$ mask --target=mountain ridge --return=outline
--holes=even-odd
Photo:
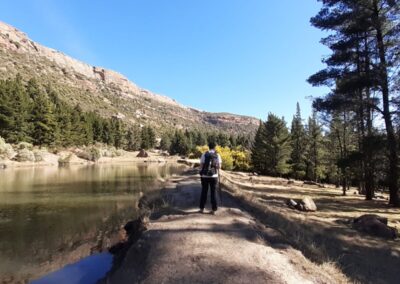
[[[149,124],[161,129],[166,126],[180,129],[195,128],[207,128],[234,133],[240,133],[253,134],[258,126],[259,120],[253,117],[222,112],[215,113],[203,111],[181,104],[169,97],[157,94],[140,87],[118,72],[97,66],[93,66],[69,56],[57,50],[46,47],[30,39],[25,33],[10,25],[0,21],[0,79],[6,79],[19,73],[26,80],[36,76],[44,83],[49,83],[59,89],[63,95],[63,99],[73,104],[80,104],[84,110],[99,112],[103,117],[116,116],[130,123]]]

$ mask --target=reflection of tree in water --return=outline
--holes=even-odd
[[[128,220],[135,217],[136,212],[134,207],[140,192],[156,189],[161,185],[159,177],[163,177],[181,172],[185,167],[178,165],[137,164],[133,165],[100,165],[81,167],[42,169],[28,169],[12,171],[8,171],[6,176],[0,172],[0,219],[6,222],[0,222],[0,275],[5,271],[17,273],[29,266],[37,267],[44,261],[50,260],[64,252],[70,251],[80,244],[87,242],[91,243],[97,241],[99,234],[104,237],[104,232],[111,232],[116,230]]]

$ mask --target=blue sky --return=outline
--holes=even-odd
[[[303,119],[311,113],[311,101],[309,97],[325,94],[326,89],[312,87],[305,81],[309,76],[323,67],[321,59],[330,52],[319,43],[322,33],[309,25],[309,19],[318,12],[320,5],[316,0],[139,0],[94,1],[84,0],[3,0],[0,4],[0,20],[10,24],[27,33],[30,38],[42,44],[56,49],[92,65],[101,66],[118,71],[143,88],[171,97],[183,104],[207,111],[239,113],[265,119],[269,111],[284,117],[290,121],[295,111],[296,101],[300,103]]]

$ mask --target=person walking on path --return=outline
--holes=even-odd
[[[209,149],[210,150],[202,154],[200,161],[200,168],[201,182],[202,188],[200,200],[200,212],[203,213],[207,199],[208,191],[210,187],[211,195],[211,200],[212,210],[211,214],[215,214],[218,209],[216,199],[216,188],[218,180],[219,170],[221,168],[222,162],[221,156],[215,151],[216,143],[210,142],[208,145]]]

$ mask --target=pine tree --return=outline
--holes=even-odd
[[[288,160],[290,153],[290,141],[289,132],[286,126],[285,118],[281,118],[281,119],[273,114],[269,114],[266,123],[265,121],[266,144],[266,164],[267,174],[274,176],[281,176],[288,173],[289,169]]]
[[[236,142],[237,146],[241,146],[245,149],[251,149],[252,147],[253,142],[249,135],[238,135]]]
[[[103,127],[104,123],[103,124],[103,119],[97,116],[96,116],[93,121],[93,126],[92,124],[93,132],[93,137],[94,141],[99,142],[103,142],[102,135],[103,131]]]
[[[8,143],[16,143],[20,141],[24,141],[31,142],[32,140],[30,136],[31,130],[30,116],[31,110],[31,100],[26,91],[25,87],[19,74],[18,74],[14,80],[1,81],[0,86],[0,135],[5,138]]]
[[[148,126],[146,126],[142,128],[141,133],[141,148],[144,149],[150,149],[155,147],[156,143],[156,135],[152,127]]]
[[[169,151],[171,147],[171,138],[169,134],[168,133],[164,133],[161,138],[160,145],[160,149],[164,151]]]
[[[106,120],[105,122],[104,120],[102,131],[103,129],[102,136],[102,141],[108,145],[114,145],[114,135],[112,127],[111,122],[110,120]]]
[[[261,120],[260,121],[259,126],[255,136],[251,151],[251,159],[253,167],[253,168],[256,172],[264,174],[267,172],[266,167],[265,161],[266,157],[266,143],[265,130],[265,126]]]
[[[322,134],[322,128],[318,122],[316,113],[317,112],[313,111],[312,116],[308,120],[308,124],[306,130],[306,145],[305,149],[306,171],[306,178],[313,181],[318,182],[325,177],[325,172],[323,160],[326,157],[324,151],[324,140]]]
[[[400,31],[399,26],[399,6],[397,1],[389,0],[323,0],[323,6],[318,15],[311,19],[311,23],[318,28],[333,31],[333,34],[322,40],[332,51],[332,55],[324,61],[328,67],[314,75],[309,80],[312,84],[334,86],[333,92],[329,97],[329,107],[337,110],[337,104],[347,107],[347,111],[353,111],[357,117],[358,123],[358,130],[361,134],[359,140],[359,151],[365,157],[361,161],[362,174],[360,178],[364,180],[371,180],[367,156],[372,155],[363,148],[364,142],[372,133],[367,121],[367,131],[365,131],[365,121],[370,116],[370,107],[382,114],[385,124],[387,142],[389,166],[388,175],[390,195],[390,203],[396,206],[400,205],[398,194],[398,162],[397,143],[393,126],[393,119],[390,103],[395,91],[392,87],[398,74],[399,48]],[[372,100],[370,94],[372,90],[380,91],[382,107],[377,100]],[[371,185],[367,184],[367,200],[373,197]]]
[[[195,145],[198,146],[202,146],[207,144],[207,138],[205,134],[201,131],[198,131],[195,136]]]
[[[123,148],[126,142],[125,139],[125,132],[123,123],[120,119],[113,117],[111,120],[111,128],[113,133],[114,139],[114,146],[117,148]]]
[[[172,137],[170,150],[170,154],[174,155],[176,154],[183,155],[187,155],[189,152],[190,151],[189,142],[183,132],[179,130],[176,130],[173,137]]]
[[[129,128],[126,135],[126,144],[125,149],[129,151],[135,151],[140,150],[141,140],[140,135],[140,133],[141,135],[139,126],[135,125],[134,126]]]
[[[293,118],[291,127],[290,140],[292,151],[290,156],[291,174],[294,178],[299,179],[304,178],[305,174],[306,167],[305,160],[305,134],[304,127],[302,121],[299,103],[297,103],[296,108],[296,114]]]
[[[72,144],[77,146],[84,145],[85,145],[87,140],[85,136],[86,131],[84,123],[84,114],[82,109],[80,105],[76,105],[71,111],[71,138]]]
[[[229,137],[226,133],[220,132],[217,137],[217,144],[221,146],[222,147],[229,147],[231,146],[230,142]]]
[[[266,122],[260,124],[253,144],[251,157],[254,169],[260,173],[275,176],[281,176],[288,173],[289,171],[288,159],[290,154],[290,147],[289,132],[286,126],[286,124],[283,118],[281,119],[274,114],[270,113]]]
[[[70,109],[66,108],[61,105],[60,106],[56,108],[56,117],[58,122],[59,128],[59,135],[58,144],[65,147],[73,145],[74,142],[72,138],[72,132],[73,132],[72,128],[71,117],[72,115]]]
[[[26,88],[23,84],[21,76],[18,73],[14,81],[10,81],[12,85],[11,84],[10,96],[12,100],[12,104],[14,108],[13,125],[10,141],[14,143],[21,141],[31,142],[32,140],[29,134],[31,128],[30,119],[30,113],[32,109],[31,104],[31,100],[26,92]]]
[[[187,143],[190,150],[194,149],[195,147],[194,141],[195,139],[194,133],[190,131],[187,128],[184,133],[184,134],[186,138]]]
[[[232,148],[236,148],[234,147],[238,146],[237,143],[237,136],[233,134],[232,133],[229,137],[229,143]]]
[[[32,117],[33,131],[31,135],[33,139],[34,144],[41,145],[47,145],[52,146],[55,144],[56,138],[57,122],[53,112],[54,110],[53,105],[49,99],[48,95],[39,86],[36,81],[32,80],[28,82],[28,91],[34,102],[32,112]]]
[[[0,136],[4,138],[7,142],[13,142],[9,140],[11,130],[13,127],[13,125],[14,109],[9,98],[8,85],[10,84],[6,81],[0,81]]]

